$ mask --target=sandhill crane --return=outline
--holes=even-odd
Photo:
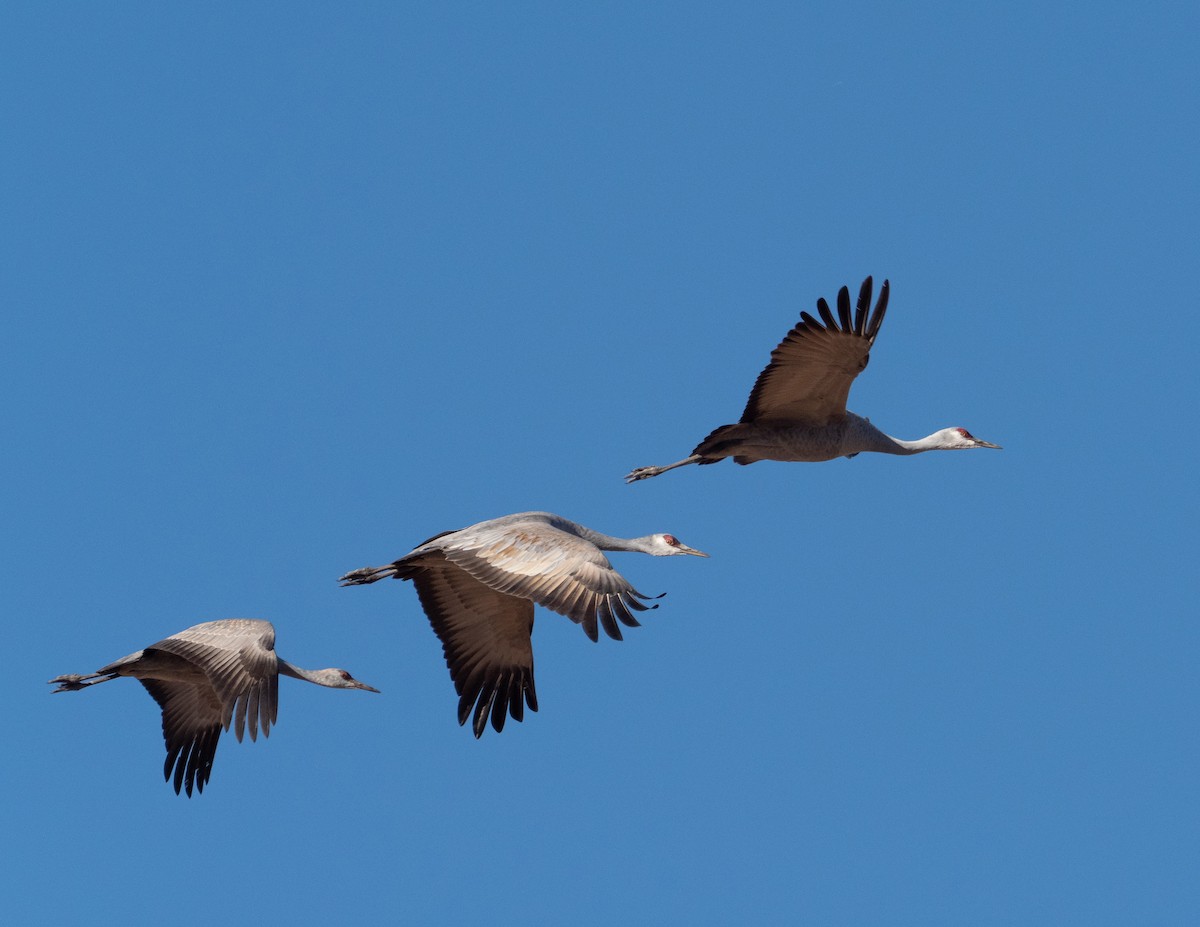
[[[861,287],[852,321],[848,288],[842,286],[837,298],[837,320],[823,297],[816,303],[822,322],[801,311],[801,320],[772,352],[770,364],[759,374],[739,423],[717,427],[685,458],[669,465],[640,467],[626,475],[626,482],[639,481],[688,464],[713,464],[729,456],[742,466],[761,460],[794,461],[822,461],[866,451],[903,455],[941,449],[1000,448],[996,445],[977,439],[962,427],[944,428],[920,440],[908,441],[888,436],[865,419],[845,409],[849,391],[856,376],[864,369],[887,308],[890,286],[885,279],[873,314],[869,314],[873,279],[868,275]]]
[[[138,679],[162,709],[162,727],[167,753],[163,774],[178,794],[183,787],[190,798],[194,787],[201,794],[209,779],[220,734],[233,723],[237,739],[241,742],[247,721],[252,742],[257,739],[259,725],[265,737],[277,717],[278,677],[280,673],[327,687],[379,692],[341,669],[307,670],[284,661],[274,651],[275,631],[270,621],[251,619],[226,619],[200,623],[114,662],[89,675],[63,675],[49,681],[59,686],[53,692],[76,691],[126,675]]]
[[[525,512],[485,521],[463,529],[436,535],[390,565],[359,569],[340,577],[342,585],[368,584],[387,577],[413,581],[423,608],[443,646],[444,655],[459,699],[458,719],[461,726],[473,712],[473,733],[480,738],[490,717],[494,730],[502,731],[507,714],[522,722],[525,704],[537,711],[531,639],[535,602],[580,624],[592,642],[598,640],[598,623],[612,639],[623,639],[618,622],[631,627],[640,625],[630,612],[657,608],[612,567],[602,551],[639,551],[656,556],[689,555],[708,557],[668,534],[655,534],[628,540],[604,535],[556,515],[544,512]]]

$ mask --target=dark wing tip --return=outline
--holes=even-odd
[[[486,728],[489,717],[492,713],[492,708],[496,698],[496,690],[494,686],[481,694],[475,706],[473,725],[474,736],[479,739]],[[496,728],[499,732],[503,727],[503,718],[501,718]],[[495,718],[493,717],[493,724],[495,727]]]
[[[854,327],[854,334],[861,336],[865,334],[865,323],[869,314],[873,284],[872,277],[867,275],[861,286],[855,310]]]
[[[502,732],[508,715],[518,722],[523,721],[526,702],[531,711],[538,711],[536,693],[531,668],[527,671],[519,666],[506,671],[502,671],[494,678],[478,675],[471,678],[463,688],[459,701],[457,714],[459,725],[465,725],[468,718],[472,719],[472,731],[477,740],[481,737],[490,722],[495,731]]]
[[[613,611],[617,618],[624,624],[629,627],[641,627],[640,623],[632,614],[628,607],[624,598],[620,596],[614,596],[611,605]]]
[[[872,344],[884,319],[887,308],[890,294],[890,281],[885,279],[881,287],[878,299],[874,311],[865,331],[865,335]]]
[[[826,328],[833,330],[837,330],[837,324],[833,316],[828,303],[822,296],[817,302],[817,308]],[[800,316],[812,325],[816,326],[816,322],[806,313],[802,312]]]
[[[851,321],[851,307],[848,286],[844,286],[839,289],[837,300],[838,314],[842,331],[848,333],[852,332]]]
[[[612,639],[620,641],[623,639],[620,629],[614,617],[614,610],[610,605],[608,596],[602,596],[597,600],[596,608],[601,624],[607,635]],[[618,602],[620,598],[614,597]]]

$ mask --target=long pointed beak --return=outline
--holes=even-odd
[[[367,684],[361,682],[357,682],[356,688],[375,693],[379,693],[381,691]]]
[[[688,554],[704,558],[708,558],[710,555],[699,550],[681,544],[678,549],[680,553]]]
[[[996,449],[1004,449],[999,445],[976,439],[976,447],[982,447]]]

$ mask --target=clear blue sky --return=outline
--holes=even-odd
[[[1198,923],[1200,838],[1195,515],[1198,17],[1195,4],[679,4],[166,4],[9,4],[0,15],[2,250],[3,523],[6,912],[24,922],[168,918],[173,925],[236,923],[251,916],[291,923],[1088,925]],[[478,741],[455,723],[455,698],[439,649],[409,583],[339,589],[343,571],[394,559],[431,534],[522,509],[549,509],[618,536],[669,530],[713,559],[613,556],[619,570],[665,603],[622,643],[592,643],[565,619],[539,611],[535,636],[540,712]],[[736,419],[767,354],[804,308],[869,274],[892,280],[891,310],[850,407],[903,438],[958,424],[1006,450],[685,469],[631,487],[620,479],[630,467],[679,459],[714,426]],[[282,656],[308,667],[344,666],[383,694],[334,692],[283,679],[279,725],[265,743],[222,741],[209,790],[188,802],[163,784],[157,707],[132,680],[51,698],[45,679],[97,667],[198,621],[236,616],[272,619]]]

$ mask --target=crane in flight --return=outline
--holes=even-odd
[[[902,455],[942,449],[999,448],[959,427],[944,428],[926,437],[910,441],[889,436],[872,425],[868,419],[847,411],[846,405],[852,381],[864,368],[887,309],[890,287],[885,279],[871,314],[872,278],[868,275],[861,287],[852,319],[849,289],[843,285],[837,298],[837,319],[824,298],[818,300],[819,321],[807,312],[771,354],[770,362],[756,380],[740,422],[715,428],[685,459],[667,465],[639,467],[625,476],[630,484],[690,464],[714,464],[729,456],[742,466],[763,460],[816,462],[866,451]]]
[[[182,787],[190,798],[194,789],[201,794],[210,777],[220,733],[232,724],[239,742],[248,723],[251,740],[256,740],[260,725],[265,738],[277,717],[279,673],[327,687],[379,692],[342,669],[307,670],[280,659],[274,651],[275,631],[270,621],[251,619],[226,619],[200,623],[114,662],[89,675],[65,674],[49,681],[59,686],[53,692],[78,691],[125,675],[138,679],[162,709],[162,727],[167,753],[163,775],[179,794]]]
[[[489,720],[496,731],[502,731],[507,715],[522,722],[525,705],[537,711],[531,638],[535,603],[578,622],[592,642],[598,640],[598,626],[614,639],[622,640],[619,624],[639,626],[633,612],[656,608],[613,568],[603,551],[637,551],[657,556],[689,555],[708,557],[667,533],[627,539],[608,536],[547,512],[526,512],[493,519],[456,531],[440,533],[390,565],[355,570],[340,577],[343,586],[367,584],[386,578],[412,581],[428,619],[442,643],[447,665],[459,699],[458,718],[460,725],[473,715],[473,733],[480,738]]]

